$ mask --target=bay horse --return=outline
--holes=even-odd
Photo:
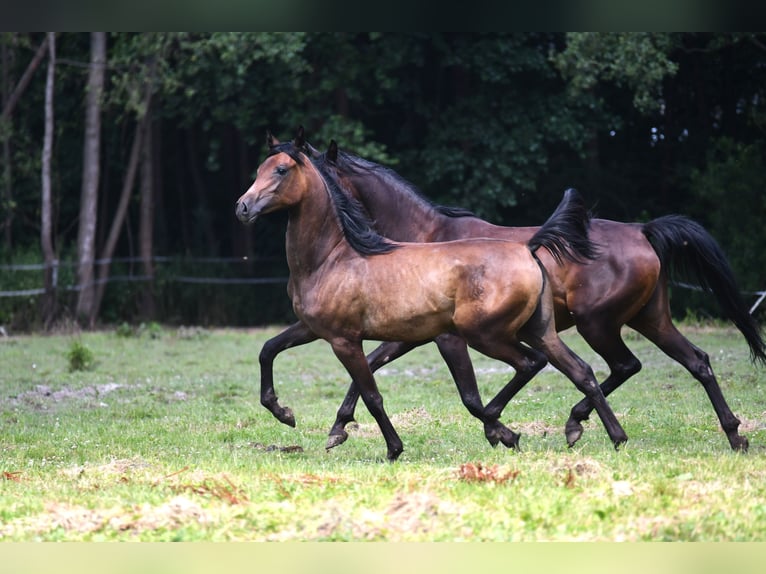
[[[235,212],[240,221],[250,225],[261,216],[279,210],[287,210],[286,252],[289,269],[288,293],[297,317],[314,335],[327,341],[349,374],[386,440],[388,460],[396,461],[404,447],[384,408],[383,401],[361,346],[365,339],[421,344],[443,333],[455,333],[478,351],[512,366],[522,387],[526,373],[539,371],[538,352],[569,378],[594,407],[616,449],[628,438],[602,393],[591,368],[561,341],[554,326],[552,294],[545,270],[535,254],[541,246],[555,258],[577,257],[572,249],[580,249],[583,256],[591,256],[586,230],[588,215],[578,194],[571,189],[548,221],[525,243],[480,238],[436,243],[404,243],[390,241],[375,232],[356,201],[340,190],[340,182],[307,155],[301,141],[272,145],[250,188],[238,199]],[[518,444],[518,436],[483,409],[473,413],[484,422],[486,438],[515,448]],[[522,342],[537,350],[533,355]]]
[[[670,214],[645,223],[626,223],[600,219],[590,220],[589,236],[599,247],[599,258],[586,262],[568,259],[561,263],[544,259],[554,296],[556,330],[561,331],[574,326],[587,343],[605,360],[610,371],[601,386],[605,397],[641,370],[641,363],[622,341],[621,329],[624,324],[639,332],[685,368],[704,387],[732,449],[746,452],[749,440],[738,432],[740,422],[727,404],[711,366],[708,355],[683,336],[673,323],[669,305],[669,282],[672,275],[696,284],[714,295],[726,316],[735,324],[747,342],[753,362],[766,363],[766,354],[759,328],[741,298],[734,274],[722,249],[704,227],[684,216]],[[506,227],[494,225],[465,210],[436,205],[424,198],[414,186],[389,168],[331,147],[324,155],[304,142],[305,151],[334,171],[369,213],[380,233],[395,240],[421,242],[445,241],[470,237],[488,237],[524,242],[537,232],[538,227]],[[317,338],[299,321],[266,343],[260,353],[262,402],[282,422],[295,426],[291,409],[279,407],[273,387],[273,360],[280,351]],[[473,412],[480,400],[466,344],[453,335],[445,334],[434,339],[458,386],[464,405]],[[348,437],[343,429],[352,419],[358,395],[353,382],[338,412],[327,447],[342,443]],[[584,399],[572,408],[564,430],[570,447],[583,435],[582,421],[587,420],[593,407]],[[409,342],[385,342],[368,356],[373,371],[415,347]],[[486,407],[490,415],[499,417],[513,393],[505,387]]]

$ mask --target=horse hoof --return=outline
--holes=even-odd
[[[331,434],[328,438],[326,446],[326,450],[330,451],[329,450],[344,443],[348,439],[348,435],[345,431],[341,431],[336,434]]]
[[[401,448],[396,450],[390,451],[388,452],[387,457],[388,461],[393,463],[397,460],[403,451]]]
[[[737,436],[730,438],[730,443],[733,450],[738,452],[747,453],[749,446],[749,442],[746,437],[741,435],[737,435]]]
[[[282,423],[294,428],[296,425],[296,421],[293,413],[291,409],[287,407],[284,407],[274,413],[276,418]]]
[[[574,420],[570,419],[566,424],[565,429],[565,434],[568,446],[571,448],[580,439],[582,435],[584,430],[582,425],[578,422]]]
[[[621,446],[625,444],[627,441],[627,435],[623,438],[615,439],[613,442],[615,450],[619,451]]]
[[[500,435],[500,440],[505,447],[510,448],[514,450],[519,450],[519,443],[520,435],[506,428]]]

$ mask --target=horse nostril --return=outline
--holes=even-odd
[[[247,207],[246,203],[242,202],[239,202],[237,206],[238,211],[243,214],[246,214],[248,210]]]

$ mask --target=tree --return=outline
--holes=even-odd
[[[101,110],[106,61],[106,32],[92,32],[91,37],[91,57],[86,94],[85,135],[83,157],[82,185],[77,249],[78,253],[78,282],[79,292],[76,309],[78,320],[91,321],[95,304],[94,269],[96,247],[95,245],[100,168],[101,128]]]
[[[3,201],[6,207],[6,217],[4,223],[6,245],[10,248],[12,244],[12,227],[15,209],[15,205],[13,193],[11,164],[12,166],[10,143],[11,136],[10,123],[13,112],[45,55],[48,41],[47,35],[40,44],[20,79],[12,91],[9,91],[9,55],[6,43],[2,42],[3,88],[2,112],[0,116],[0,132],[3,142],[3,158],[5,166],[3,180],[5,197]]]
[[[42,316],[46,328],[52,323],[56,310],[55,275],[57,271],[55,253],[52,240],[52,223],[53,215],[51,183],[51,161],[53,141],[54,115],[53,105],[54,101],[55,70],[56,62],[56,34],[52,32],[47,35],[47,44],[49,56],[45,92],[45,126],[42,162],[41,186],[42,190],[41,205],[41,243],[44,260],[44,287],[45,291],[42,301]]]

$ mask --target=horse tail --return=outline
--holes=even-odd
[[[693,283],[715,296],[724,313],[735,325],[744,336],[750,348],[751,360],[766,365],[766,347],[758,324],[752,316],[740,294],[732,269],[723,251],[716,241],[701,225],[686,217],[679,215],[670,215],[658,218],[642,225],[642,231],[652,245],[660,260],[662,268],[673,278]]]
[[[588,236],[591,216],[580,193],[571,187],[565,191],[563,199],[552,215],[548,219],[530,239],[527,244],[533,255],[541,247],[545,247],[551,254],[560,266],[565,258],[576,263],[583,263],[598,258],[598,249]]]

